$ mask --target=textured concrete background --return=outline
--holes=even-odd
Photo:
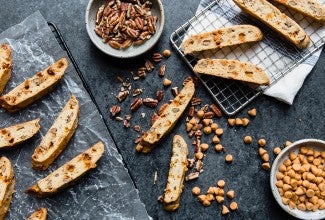
[[[55,23],[61,31],[89,86],[97,101],[113,137],[123,157],[130,174],[139,190],[141,199],[145,203],[148,213],[155,219],[291,219],[277,204],[272,195],[269,184],[269,173],[260,168],[261,163],[257,150],[257,139],[263,137],[268,141],[266,148],[270,152],[271,161],[274,160],[272,150],[274,146],[282,146],[287,139],[293,141],[305,138],[314,138],[325,139],[325,122],[324,117],[325,97],[325,56],[324,51],[318,63],[312,72],[307,78],[296,98],[293,106],[289,106],[273,99],[263,96],[259,97],[245,109],[238,114],[239,117],[247,117],[247,109],[254,107],[257,109],[257,117],[253,119],[247,128],[228,128],[225,117],[215,121],[225,130],[221,142],[229,153],[234,156],[234,162],[230,165],[224,163],[224,154],[216,154],[211,146],[204,159],[204,171],[198,180],[187,182],[182,196],[180,209],[174,213],[165,212],[162,205],[157,202],[157,197],[163,193],[168,173],[172,139],[173,135],[167,136],[162,142],[160,146],[149,155],[139,155],[135,153],[133,140],[137,137],[138,133],[131,128],[125,129],[122,124],[112,119],[108,111],[109,107],[118,103],[115,97],[121,85],[116,81],[116,76],[130,77],[130,72],[134,71],[142,65],[144,57],[150,57],[153,52],[171,49],[173,53],[170,59],[162,61],[167,65],[166,76],[172,80],[172,86],[180,87],[184,78],[191,75],[191,72],[171,47],[169,37],[174,30],[193,15],[199,2],[190,0],[180,1],[164,1],[166,20],[164,32],[158,44],[147,54],[136,59],[126,60],[118,60],[105,55],[98,50],[91,42],[86,32],[84,17],[87,1],[83,0],[77,1],[33,1],[5,1],[1,0],[0,32],[21,21],[36,10],[40,10],[46,19]],[[225,216],[221,216],[221,206],[214,203],[209,207],[204,208],[191,193],[191,188],[196,185],[205,190],[210,186],[215,184],[218,179],[226,180],[226,189],[234,189],[236,193],[235,199],[240,209]],[[153,97],[158,88],[165,90],[164,102],[172,98],[169,88],[164,89],[156,70],[144,80],[135,82],[132,88],[143,88],[142,97]],[[143,130],[149,129],[150,116],[154,110],[143,106],[136,113],[132,114],[131,125],[139,124]],[[184,124],[184,116],[176,126],[172,134],[182,134],[188,142],[191,156],[193,152],[190,139],[186,136]],[[199,86],[195,96],[203,98],[203,104],[211,104],[212,100],[204,88]],[[129,107],[132,97],[129,96],[122,105],[122,115],[130,113]],[[252,135],[254,142],[248,146],[243,144],[243,137],[248,134]],[[153,186],[153,176],[155,171],[159,171],[157,184]],[[145,119],[140,116],[141,112],[147,113]],[[203,140],[210,141],[211,137],[204,136]],[[225,202],[229,206],[229,199]]]

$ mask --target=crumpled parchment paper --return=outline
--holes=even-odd
[[[35,210],[41,207],[47,207],[49,219],[150,219],[143,204],[139,199],[138,192],[122,162],[122,158],[118,152],[98,111],[85,89],[72,64],[69,59],[69,66],[62,80],[50,94],[17,113],[11,114],[0,108],[0,129],[8,126],[37,118],[41,119],[40,123],[41,127],[40,132],[31,139],[20,145],[9,149],[0,151],[0,155],[8,157],[12,162],[16,180],[15,190],[7,219],[25,219]],[[68,58],[66,53],[58,43],[46,21],[39,12],[35,12],[23,21],[0,34],[0,44],[4,42],[8,43],[12,49],[13,65],[12,76],[6,88],[4,93],[8,92],[17,85],[62,57]],[[80,105],[79,125],[67,148],[46,171],[34,171],[31,166],[31,157],[36,147],[72,94],[76,95]],[[40,199],[24,193],[25,190],[74,157],[100,140],[105,143],[105,152],[103,156],[98,162],[96,168],[80,179],[72,186],[50,198]]]

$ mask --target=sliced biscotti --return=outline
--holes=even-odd
[[[46,177],[40,180],[34,185],[25,191],[27,193],[33,194],[39,197],[47,197],[52,195],[65,188],[71,184],[83,175],[88,171],[96,167],[96,163],[104,153],[104,146],[102,142],[99,142],[94,145],[68,162],[54,171]]]
[[[77,127],[78,123],[79,110],[79,106],[78,101],[73,94],[69,100],[49,130],[42,140],[40,144],[36,148],[32,157],[32,167],[37,170],[43,170],[47,169],[58,156],[66,147]]]
[[[11,91],[0,98],[0,105],[4,108],[10,112],[14,112],[23,108],[35,101],[39,99],[45,95],[54,88],[54,87],[60,80],[64,74],[68,66],[68,61],[64,58],[61,59],[44,70],[38,73],[32,77],[26,80]]]
[[[4,128],[0,130],[0,149],[5,148],[11,147],[19,144],[34,136],[39,130],[40,128],[39,122],[39,118],[37,119],[19,124]]]
[[[187,166],[188,160],[187,161],[188,153],[188,147],[186,143],[183,138],[179,135],[175,135],[173,139],[172,154],[170,164],[170,168],[164,195],[163,196],[164,208],[168,211],[174,211],[178,209],[180,205],[180,199],[184,186],[184,182],[185,174],[187,170]]]
[[[285,5],[285,6],[294,10],[317,21],[324,22],[325,22],[325,7],[319,2],[315,0],[273,0],[276,2]]]
[[[234,25],[234,26],[222,28],[208,32],[203,33],[191,36],[180,45],[186,55],[202,51],[214,49],[218,49],[224,47],[236,45],[250,42],[254,42],[262,40],[263,35],[259,28],[251,25]]]
[[[12,197],[14,190],[15,181],[14,172],[11,163],[8,158],[4,157],[0,157],[0,219],[4,219],[8,211]]]
[[[41,208],[37,210],[30,215],[27,219],[28,220],[46,220],[47,218],[47,209],[45,208]]]
[[[11,52],[11,48],[5,43],[0,46],[0,94],[2,93],[6,85],[9,80],[11,75],[12,63]]]
[[[271,28],[280,34],[284,37],[289,41],[301,49],[308,47],[310,40],[309,36],[306,33],[296,22],[283,13],[281,11],[266,0],[233,0],[241,9],[256,18],[263,22]]]
[[[154,123],[150,129],[142,135],[140,143],[136,147],[136,152],[148,153],[152,151],[152,150],[162,138],[166,136],[172,129],[176,123],[183,113],[193,96],[195,91],[195,87],[193,82],[189,80],[189,82],[185,84],[183,88],[180,92],[174,99],[165,109]]]
[[[267,74],[259,67],[253,64],[246,62],[242,62],[237,60],[217,59],[200,59],[194,67],[194,72],[200,74],[210,75],[230,79],[239,80],[239,81],[251,83],[259,85],[269,85],[270,81]]]

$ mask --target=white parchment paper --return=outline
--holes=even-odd
[[[139,199],[138,192],[122,162],[122,158],[118,152],[96,107],[91,100],[66,53],[59,45],[47,23],[38,11],[26,18],[23,22],[12,27],[0,34],[0,44],[4,42],[8,43],[12,49],[13,63],[12,76],[6,88],[4,93],[8,92],[17,85],[62,57],[66,57],[69,61],[69,67],[61,82],[50,94],[19,112],[11,114],[0,108],[0,128],[34,119],[40,118],[41,131],[31,139],[24,143],[11,149],[0,151],[0,155],[8,157],[13,164],[16,180],[15,190],[7,219],[25,219],[35,210],[41,207],[47,207],[50,219],[150,219],[143,204]],[[76,95],[80,105],[80,114],[78,128],[67,148],[46,171],[34,171],[31,166],[31,157],[35,149],[69,98],[71,94]],[[97,168],[85,175],[74,185],[50,198],[40,199],[24,193],[26,189],[51,172],[100,140],[105,143],[105,152],[103,157],[99,160]]]

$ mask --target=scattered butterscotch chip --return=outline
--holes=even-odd
[[[230,207],[231,210],[234,211],[238,209],[238,204],[235,202],[231,202],[229,207]]]
[[[204,151],[208,150],[209,146],[207,143],[202,143],[200,146],[202,152],[206,152]]]
[[[164,87],[165,85],[166,87],[171,85],[172,81],[166,78],[164,78],[163,83]]]
[[[216,196],[216,201],[220,204],[224,202],[224,197],[222,196],[218,196],[220,195]]]
[[[242,124],[244,127],[248,126],[249,122],[250,122],[248,118],[242,118]]]
[[[229,199],[233,199],[235,197],[235,193],[234,190],[231,190],[226,193],[226,194]]]
[[[289,141],[286,141],[284,144],[285,147],[287,147],[293,143]]]
[[[220,180],[217,182],[217,186],[221,188],[224,188],[225,184],[225,181],[224,180]]]
[[[202,202],[203,206],[207,207],[211,205],[211,202],[209,200],[205,200]]]
[[[234,118],[230,118],[226,121],[228,121],[228,125],[232,127],[235,125],[235,119]]]
[[[275,147],[273,150],[274,154],[277,155],[281,152],[281,148],[279,147]]]
[[[241,118],[235,118],[235,125],[238,126],[242,126],[243,124],[243,122]]]
[[[212,123],[211,126],[210,126],[213,131],[216,131],[218,128],[218,124],[216,123]]]
[[[265,170],[270,170],[270,163],[268,162],[266,162],[262,164],[262,168]]]
[[[220,144],[216,144],[215,146],[215,150],[218,152],[222,152],[224,149],[222,145]]]
[[[204,127],[203,132],[208,135],[209,134],[213,133],[212,132],[212,131],[211,127],[207,126],[208,127]]]
[[[232,163],[233,161],[233,156],[231,154],[227,154],[225,160],[227,163]]]
[[[252,137],[248,135],[244,137],[244,143],[247,144],[251,144],[252,142]]]
[[[203,110],[199,110],[197,113],[197,117],[200,119],[202,119],[205,113]]]
[[[202,202],[206,200],[206,195],[198,195],[198,197],[197,197],[200,202]]]
[[[258,140],[258,144],[260,147],[264,147],[266,144],[266,140],[262,138]]]
[[[258,152],[261,157],[265,154],[267,154],[267,152],[264,148],[260,147],[259,148]]]
[[[169,58],[171,55],[171,51],[167,49],[166,48],[163,52],[163,56],[166,58]]]
[[[264,162],[269,162],[269,154],[268,153],[264,153],[266,154],[262,155],[262,157],[261,157]]]
[[[212,143],[216,144],[220,143],[220,140],[218,136],[216,135],[214,135],[212,141]]]
[[[248,115],[252,117],[255,117],[256,115],[256,109],[254,108],[249,110],[248,111]]]
[[[228,208],[224,205],[222,207],[222,214],[225,215],[229,213],[230,212]]]
[[[206,196],[206,199],[211,202],[212,201],[215,199],[213,194],[212,193],[208,193]]]
[[[223,129],[222,128],[218,128],[215,130],[215,134],[218,136],[221,136],[223,133]]]
[[[195,195],[199,195],[201,191],[202,190],[198,187],[196,186],[192,188],[192,194]]]
[[[199,160],[201,160],[203,157],[204,156],[202,152],[199,152],[195,153],[195,158]]]

